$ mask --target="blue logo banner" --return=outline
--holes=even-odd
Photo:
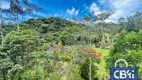
[[[138,80],[138,67],[112,67],[110,70],[110,80]]]

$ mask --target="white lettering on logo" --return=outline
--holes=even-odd
[[[133,69],[130,73],[130,70],[119,70],[121,71],[117,70],[114,72],[114,77],[117,79],[124,79],[128,77],[130,78],[128,79],[134,79],[134,71]],[[118,74],[120,75],[117,75]]]

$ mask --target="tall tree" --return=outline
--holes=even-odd
[[[123,31],[121,30],[126,30],[126,21],[124,17],[122,17],[118,19],[118,22],[120,26],[119,32]]]
[[[128,20],[127,25],[127,31],[129,32],[134,31],[138,32],[141,28],[142,29],[141,25],[142,27],[142,13],[138,12],[136,12],[134,16],[131,16],[127,18],[127,22]]]
[[[88,35],[91,35],[92,30],[90,28],[91,27],[93,19],[92,18],[92,14],[94,13],[89,14],[89,15],[84,17],[85,24],[88,28],[89,27],[88,31],[89,30],[88,32],[90,33]],[[92,80],[92,59],[90,55],[89,57],[89,62],[90,60],[89,67],[89,80]],[[89,45],[90,43],[90,48],[92,48],[92,40],[91,42],[92,37],[90,36]],[[91,54],[90,52],[89,54]]]
[[[103,13],[96,16],[92,15],[95,13],[93,12],[91,13],[87,16],[84,17],[84,21],[86,22],[84,22],[87,27],[88,25],[89,31],[88,30],[89,34],[87,35],[90,35],[90,41],[89,39],[90,48],[92,48],[92,39],[91,41],[92,38],[91,33],[92,35],[92,30],[94,29],[92,29],[95,22],[100,21],[101,23],[102,24],[106,23],[104,21],[109,18],[109,15],[110,17],[111,13]],[[93,58],[89,57],[90,62],[89,67],[89,73],[90,75],[89,80],[92,80],[92,67],[91,69],[92,63],[92,59]],[[103,35],[102,27],[105,25],[102,25],[101,29],[101,35]],[[104,37],[101,37],[101,42],[103,38]]]
[[[105,43],[104,32],[104,28],[106,25],[106,24],[105,20],[109,18],[113,13],[114,12],[103,12],[105,13],[98,14],[96,17],[95,21],[98,22],[99,26],[100,26],[99,29],[100,30],[99,35],[99,40],[103,43]],[[100,45],[103,47],[105,46]]]
[[[32,4],[29,3],[28,0],[22,0],[22,3],[21,2],[20,0],[10,0],[10,7],[8,11],[9,11],[9,13],[11,13],[12,15],[15,19],[17,24],[17,30],[19,31],[20,28],[19,26],[19,18],[20,18],[20,16],[23,16],[24,14],[30,14],[33,13],[34,11],[36,12],[42,9],[42,8],[39,8],[36,6]],[[23,3],[25,6],[22,6]],[[25,6],[27,6],[25,7]],[[26,8],[26,7],[28,7]]]
[[[0,21],[1,19],[0,24],[0,28],[1,40],[1,44],[3,48],[3,43],[4,37],[2,27],[2,0],[0,0]]]

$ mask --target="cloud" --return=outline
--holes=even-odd
[[[100,4],[95,4],[97,3],[93,2],[90,7],[90,12],[94,12],[95,15],[97,15],[103,12],[107,12],[107,11],[111,10],[115,13],[113,14],[109,17],[110,18],[104,21],[108,22],[117,22],[118,19],[122,17],[127,18],[129,16],[130,16],[134,15],[137,11],[142,12],[142,8],[141,4],[142,6],[142,1],[140,0],[100,0],[98,1],[99,3]],[[99,5],[99,8],[98,6]]]
[[[100,8],[96,5],[97,4],[93,2],[90,7],[90,12],[94,12],[95,15],[101,14]]]
[[[110,19],[106,19],[105,22],[107,23],[111,22],[116,23],[116,21]]]
[[[99,3],[102,4],[107,3],[109,1],[107,0],[99,0]]]
[[[71,15],[78,15],[79,11],[80,10],[77,10],[74,8],[70,9],[67,9],[66,12]]]
[[[54,16],[52,17],[63,17],[64,15],[65,14],[60,14],[56,13],[52,15]]]
[[[2,9],[9,9],[10,7],[10,2],[6,1],[3,1],[2,4]]]
[[[38,12],[39,13],[34,13],[41,17],[47,17],[47,14],[46,13]]]
[[[111,5],[112,10],[113,8],[114,14],[111,15],[109,20],[107,21],[111,20],[109,21],[113,21],[117,22],[117,20],[121,17],[127,18],[126,17],[134,15],[137,11],[142,11],[142,5],[141,7],[142,3],[141,0],[109,0],[109,2]],[[105,6],[105,2],[104,0],[104,4]]]

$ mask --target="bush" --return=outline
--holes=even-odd
[[[113,66],[116,60],[123,58],[124,59],[129,63],[129,66],[136,66],[138,67],[142,61],[142,50],[141,52],[142,48],[142,35],[141,37],[142,33],[142,31],[141,29],[138,33],[134,32],[131,32],[127,33],[126,31],[122,31],[120,35],[120,36],[117,37],[113,47],[110,51],[109,57],[108,55],[106,58],[106,63],[107,61],[106,67],[108,68]]]

